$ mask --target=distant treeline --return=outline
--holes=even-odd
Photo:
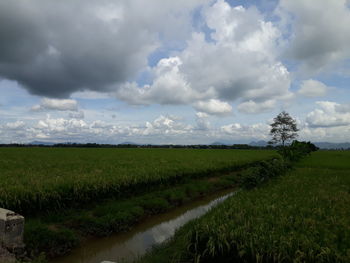
[[[0,144],[0,147],[50,147],[73,148],[178,148],[201,149],[252,149],[250,150],[259,149],[264,149],[269,150],[274,149],[278,149],[281,147],[277,145],[271,145],[269,144],[265,146],[254,146],[247,144],[217,145],[173,145],[169,144],[163,145],[141,144],[109,144],[87,143],[68,143],[46,144],[20,144],[14,143],[12,144]],[[350,148],[338,148],[336,149],[326,149],[329,150],[350,150]]]
[[[82,148],[178,148],[201,149],[275,149],[278,147],[272,145],[264,146],[253,146],[246,144],[221,145],[162,145],[154,145],[148,144],[144,145],[132,144],[108,144],[86,143],[59,143],[57,144],[48,145],[44,144],[0,144],[0,147],[52,147],[71,148],[75,147]]]

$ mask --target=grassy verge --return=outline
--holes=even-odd
[[[199,178],[217,173],[232,171],[258,161],[274,157],[277,154],[273,151],[243,150],[219,150],[179,149],[99,149],[71,148],[67,149],[61,148],[0,148],[0,206],[15,211],[24,215],[32,215],[36,213],[51,210],[60,210],[68,208],[84,206],[96,200],[113,197],[123,198],[128,195],[133,196],[135,192],[150,192],[162,185],[169,186],[182,182],[188,178]]]
[[[223,203],[198,220],[194,220],[179,230],[173,239],[157,248],[139,261],[142,262],[253,262],[350,262],[350,211],[349,207],[350,199],[350,152],[324,152],[320,151],[313,154],[299,163],[296,169],[287,176],[274,179],[271,183],[250,191],[243,191]]]

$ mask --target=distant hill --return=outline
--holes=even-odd
[[[210,144],[210,145],[215,146],[225,145],[227,146],[232,145],[237,143],[241,144],[243,142],[236,142],[228,140],[222,140],[220,141],[216,141]]]
[[[267,146],[268,144],[266,141],[262,140],[258,141],[253,141],[249,143],[250,146],[254,146],[263,147]]]
[[[350,149],[350,144],[349,142],[341,143],[337,143],[321,142],[314,142],[315,145],[321,149]]]
[[[350,142],[339,143],[323,142],[313,142],[315,145],[321,149],[350,149]],[[37,141],[33,141],[29,143],[26,145],[49,146],[55,146],[59,144],[53,142]],[[235,144],[234,142],[224,140],[222,141],[216,141],[210,144],[212,146],[231,146]],[[260,141],[253,141],[247,144],[250,146],[259,147],[264,147],[268,145],[268,142],[263,140],[258,140]],[[122,146],[124,145],[137,146],[142,145],[137,143],[133,142],[126,141],[119,144],[117,144]],[[107,144],[97,144],[100,146],[116,146],[117,148],[117,145]],[[73,143],[61,143],[61,145],[65,145],[67,146],[72,145],[76,145]],[[80,145],[86,145],[85,146],[89,145],[92,146],[89,144],[84,144],[84,143]],[[237,143],[243,145],[244,143],[240,142],[242,143]],[[152,145],[156,146],[157,145],[151,144],[148,145]]]

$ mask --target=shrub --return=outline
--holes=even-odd
[[[286,159],[294,162],[299,160],[314,151],[316,151],[319,149],[315,145],[310,142],[307,142],[294,140],[289,146],[287,146],[280,148],[278,152]]]
[[[245,170],[241,174],[241,179],[240,183],[243,188],[250,189],[258,186],[272,178],[278,176],[283,175],[289,167],[288,163],[282,159],[273,159],[271,162],[263,161],[256,165]]]

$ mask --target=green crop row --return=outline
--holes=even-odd
[[[198,220],[194,220],[178,231],[173,239],[155,250],[139,262],[265,262],[350,262],[350,162],[350,152],[335,151],[331,152],[320,151],[313,154],[299,163],[296,169],[287,176],[276,178],[268,184],[250,191],[242,191],[227,200]]]
[[[270,158],[277,155],[274,151],[240,150],[210,150],[188,149],[125,149],[45,148],[0,148],[0,207],[4,207],[26,215],[41,211],[73,207],[103,198],[114,197],[123,197],[137,193],[150,191],[154,187],[161,185],[170,185],[178,182],[186,178],[200,177],[222,172],[235,170],[257,161]]]

